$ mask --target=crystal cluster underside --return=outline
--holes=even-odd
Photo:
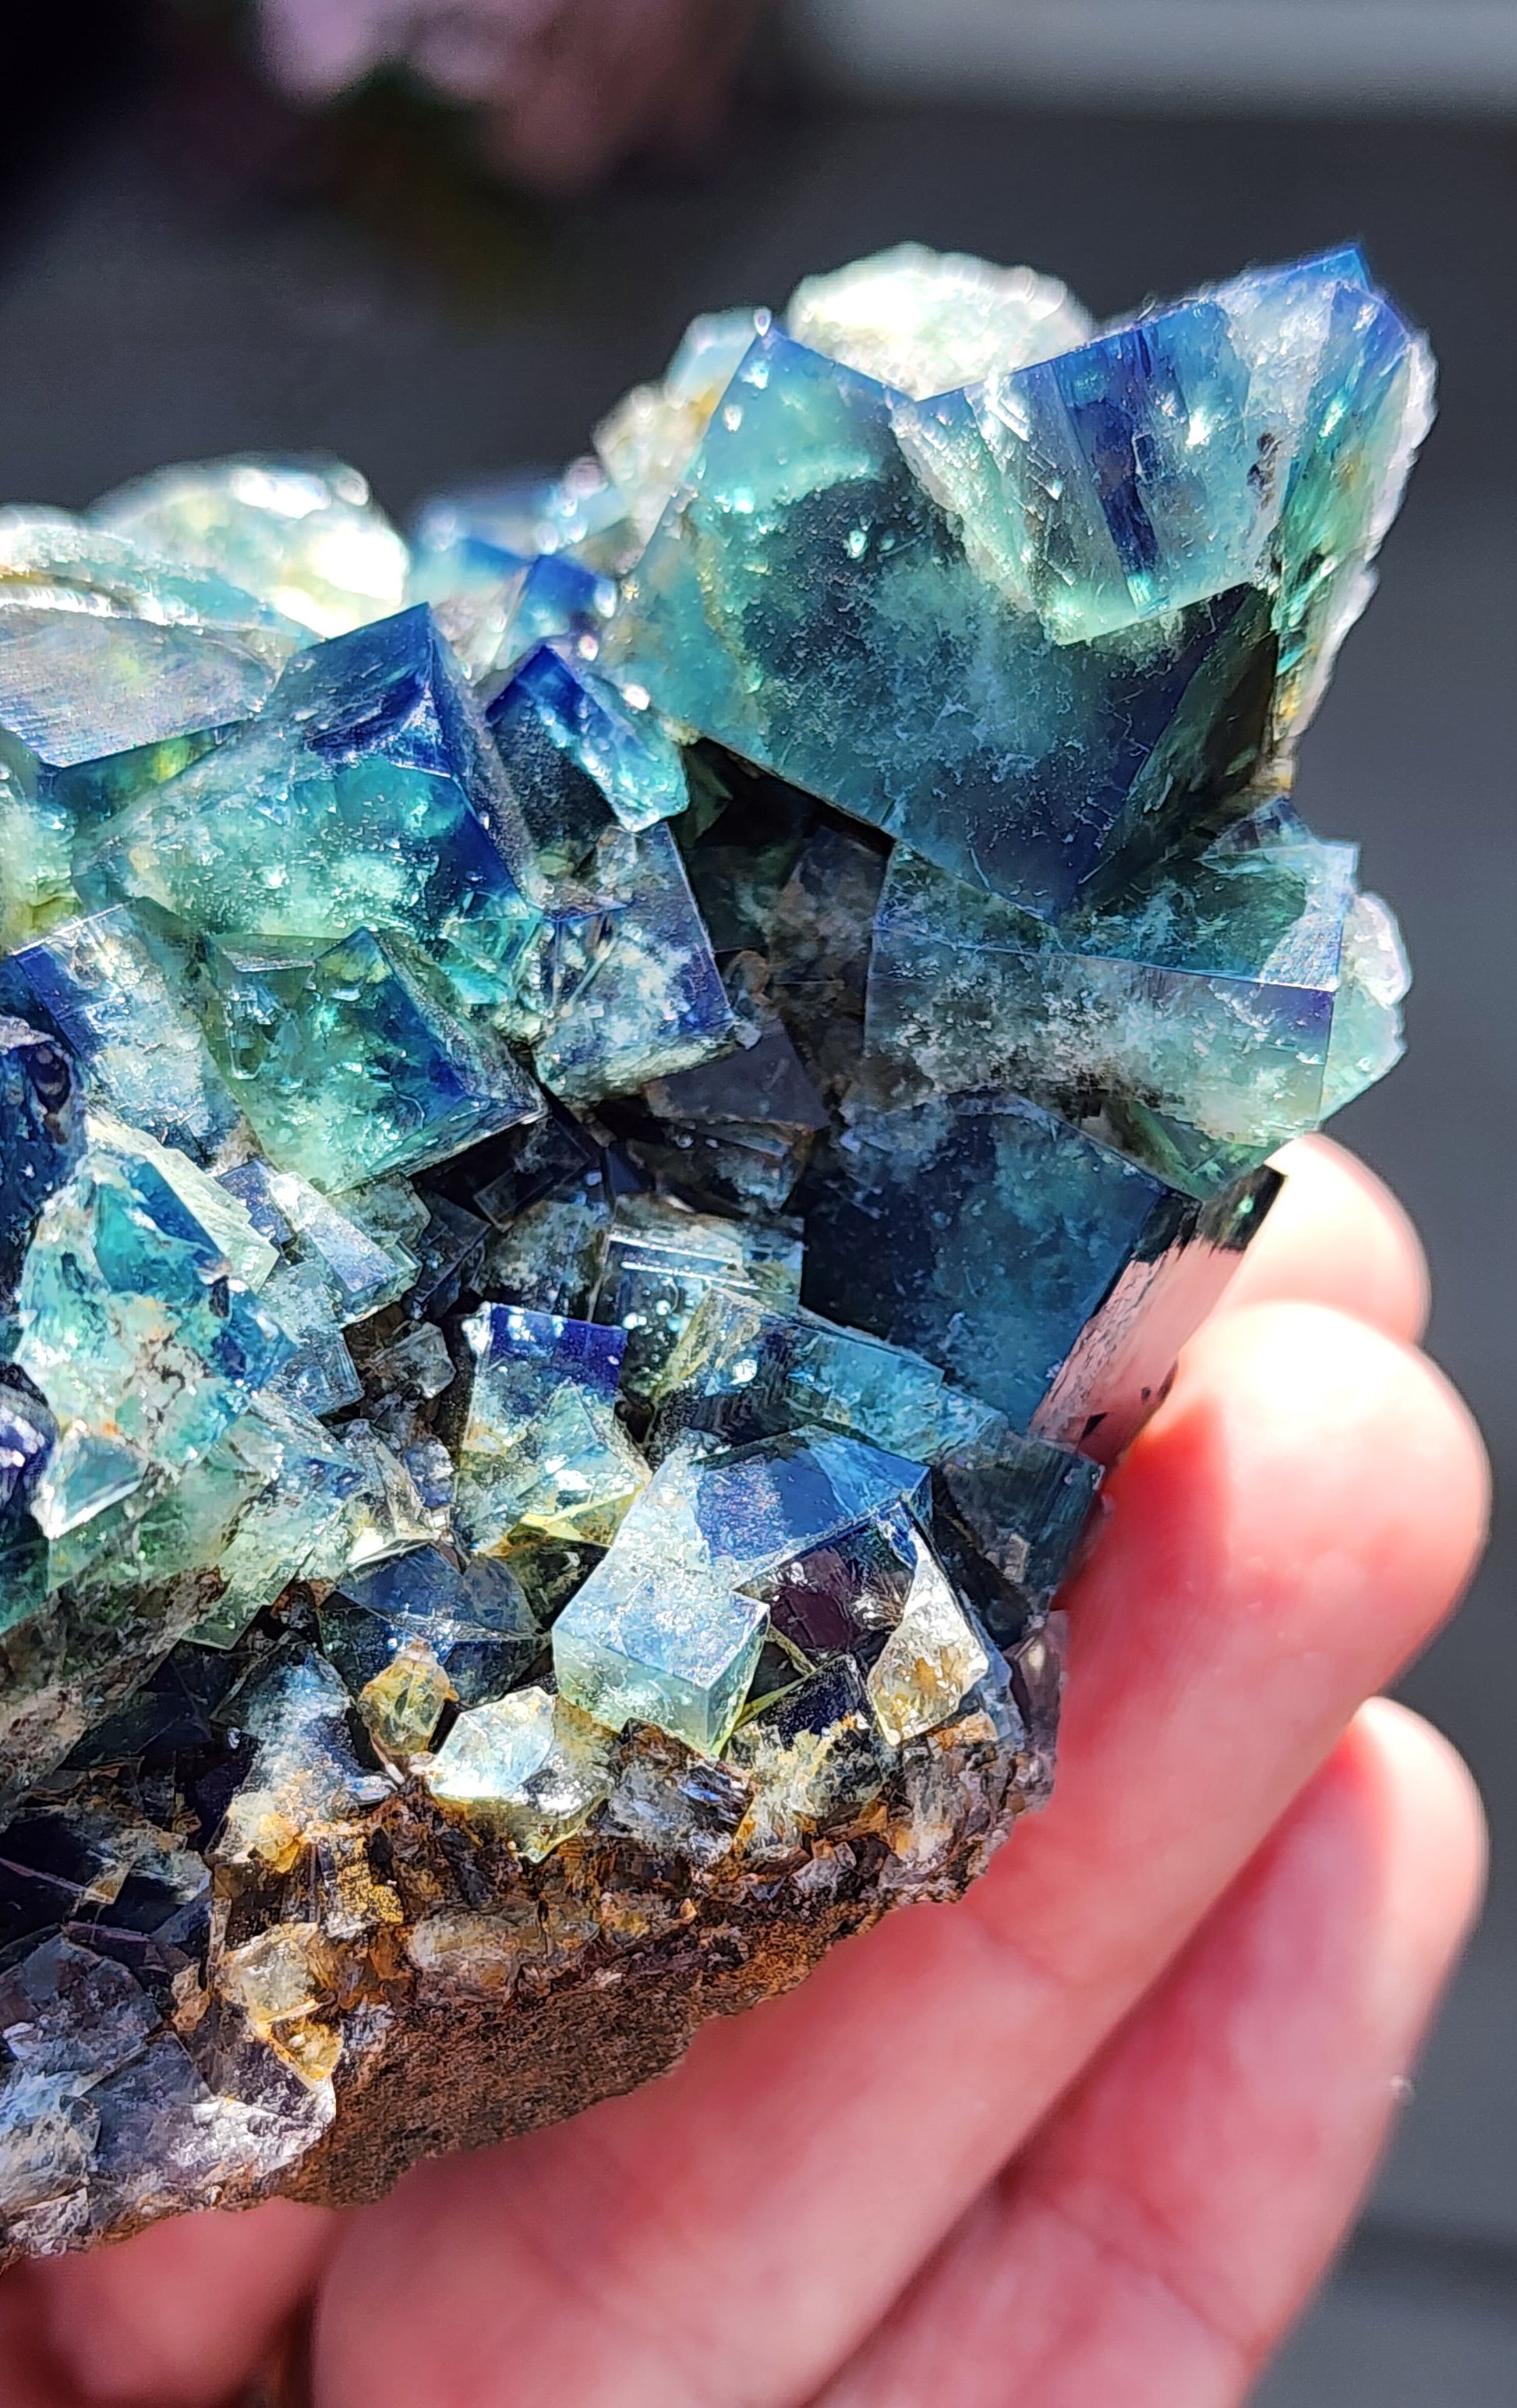
[[[1103,329],[1050,279],[909,248],[804,283],[788,307],[696,321],[663,382],[630,394],[563,477],[442,495],[403,538],[340,464],[248,458],[162,470],[93,506],[0,513],[0,2252],[48,2253],[204,2203],[371,2195],[417,2155],[548,2120],[666,2066],[701,2019],[780,1988],[894,1902],[954,1895],[1051,1784],[1063,1658],[1058,1596],[1110,1464],[1138,1430],[1279,1187],[1267,1160],[1395,1061],[1406,973],[1393,918],[1290,804],[1293,749],[1356,612],[1431,405],[1428,355],[1348,252],[1255,273]]]

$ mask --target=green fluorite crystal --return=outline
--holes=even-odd
[[[788,307],[695,321],[664,380],[627,395],[570,468],[438,496],[405,540],[340,463],[244,458],[164,469],[93,507],[0,519],[0,2258],[122,2233],[171,2208],[365,2195],[413,2157],[535,2126],[664,2068],[702,2016],[762,1996],[895,1901],[954,1897],[1052,1784],[1064,1654],[1061,1590],[1093,1533],[1103,1472],[1142,1426],[1279,1189],[1268,1157],[1392,1066],[1407,972],[1392,916],[1289,803],[1293,749],[1355,612],[1427,410],[1427,354],[1349,252],[1248,276],[1102,330],[1052,279],[909,246],[803,282]]]
[[[158,553],[215,572],[315,635],[329,638],[396,611],[405,600],[408,563],[405,543],[373,501],[366,481],[357,470],[335,461],[249,457],[163,469],[115,490],[93,506],[92,520]]]
[[[1007,1085],[1075,1120],[1098,1119],[1111,1096],[1117,1123],[1140,1148],[1152,1115],[1192,1172],[1204,1189],[1224,1186],[1289,1138],[1312,1127],[1393,1066],[1400,1052],[1398,1005],[1407,982],[1393,924],[1377,898],[1355,891],[1356,847],[1317,839],[1289,811],[1269,805],[1204,853],[1162,867],[1123,896],[1052,927],[896,849],[881,896],[869,973],[868,1047],[942,1091]]]
[[[93,1143],[71,1178],[45,1207],[22,1272],[16,1303],[21,1329],[14,1359],[40,1389],[64,1427],[68,1470],[51,1467],[39,1520],[50,1536],[59,1537],[139,1485],[153,1471],[181,1471],[207,1451],[277,1369],[291,1348],[282,1332],[259,1308],[216,1242],[147,1154],[116,1137]]]

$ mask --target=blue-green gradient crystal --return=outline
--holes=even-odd
[[[907,842],[942,867],[1049,917],[1104,889],[1209,814],[1228,814],[1262,757],[1293,738],[1368,589],[1368,570],[1427,419],[1427,354],[1368,283],[1355,253],[1258,272],[1046,362],[918,403],[773,331],[758,337],[626,589],[608,654],[665,711]]]
[[[747,1591],[763,1574],[870,1515],[925,1495],[921,1468],[846,1438],[775,1440],[712,1455],[682,1448],[665,1463],[623,1520],[617,1541],[552,1627],[554,1665],[560,1690],[597,1719],[617,1727],[630,1719],[649,1720],[707,1753],[719,1751],[735,1721],[760,1652],[768,1617],[764,1604]]]
[[[953,1898],[1052,1785],[1065,1648],[1058,1597],[1100,1527],[1101,1489],[1272,1204],[1279,1141],[1315,1125],[1395,1060],[1406,968],[1391,915],[1292,809],[1293,749],[1367,584],[1428,405],[1426,354],[1347,252],[1255,273],[1102,328],[1052,279],[909,245],[802,282],[779,328],[762,309],[695,320],[664,378],[629,393],[594,431],[599,458],[436,499],[403,543],[354,470],[253,456],[168,468],[105,497],[92,515],[0,513],[0,2268],[169,2213],[372,2186],[374,2168],[583,2104],[896,1902]]]
[[[1023,1099],[983,1092],[854,1112],[847,1136],[809,1173],[804,1299],[814,1310],[923,1354],[1019,1427],[1113,1460],[1152,1409],[1182,1340],[1215,1300],[1281,1182],[1265,1169],[1204,1206],[1161,1177]]]
[[[211,1059],[201,1028],[126,908],[116,909],[61,924],[0,965],[0,993],[15,996],[18,1010],[38,1013],[73,1054],[91,1097],[129,1125],[205,1163],[232,1137],[238,1110]]]
[[[68,1479],[56,1477],[41,1524],[55,1538],[140,1485],[150,1473],[177,1473],[206,1453],[291,1352],[290,1341],[232,1272],[224,1255],[152,1161],[122,1139],[92,1146],[72,1176],[46,1206],[22,1268],[17,1301],[21,1330],[14,1359],[38,1386],[75,1443]]]
[[[366,481],[357,470],[336,460],[245,456],[164,468],[113,490],[92,506],[91,520],[152,551],[220,575],[318,637],[332,637],[395,612],[404,601],[408,561],[406,544],[373,501]]]
[[[1202,1193],[1226,1184],[1392,1068],[1400,1052],[1399,988],[1406,982],[1393,924],[1379,899],[1355,891],[1356,847],[1317,839],[1288,810],[1268,805],[1203,853],[1171,860],[1112,900],[1052,926],[938,870],[902,846],[893,855],[877,919],[869,973],[867,1035],[869,1052],[944,1092],[1005,1084],[1075,1120],[1102,1118],[1140,1149],[1144,1125],[1166,1157],[1186,1162]]]

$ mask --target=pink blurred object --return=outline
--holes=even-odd
[[[300,99],[329,100],[382,64],[405,64],[447,96],[482,108],[493,152],[513,174],[548,190],[573,190],[635,150],[652,147],[690,152],[714,129],[733,72],[765,0],[259,0],[266,58],[277,79]]]

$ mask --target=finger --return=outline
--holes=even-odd
[[[1349,1313],[1399,1338],[1415,1341],[1425,1328],[1431,1297],[1426,1259],[1411,1220],[1386,1184],[1345,1149],[1324,1137],[1309,1137],[1286,1145],[1274,1159],[1287,1182],[1224,1297],[1222,1311],[1284,1299],[1322,1303]]]
[[[12,2316],[52,2372],[56,2391],[40,2394],[50,2403],[142,2403],[142,2408],[193,2408],[221,2400],[251,2374],[315,2277],[336,2220],[324,2212],[283,2200],[243,2214],[207,2214],[169,2220],[118,2247],[18,2270]],[[0,2408],[12,2406],[0,2387]]]
[[[824,2396],[825,2408],[1003,2408],[1013,2366],[1017,2393],[1051,2408],[1235,2408],[1335,2249],[1380,2151],[1403,2076],[1476,1908],[1483,1871],[1482,1817],[1467,1773],[1441,1739],[1405,1710],[1379,1701],[1365,1708],[1329,1764],[1214,1913],[1178,1966],[1118,2034],[1092,2072],[966,2216],[918,2283]]]
[[[823,2381],[1190,1932],[1325,1756],[1360,1700],[1427,1634],[1467,1576],[1484,1510],[1482,1462],[1463,1410],[1422,1360],[1360,1324],[1308,1307],[1267,1307],[1214,1323],[1113,1484],[1118,1510],[1072,1606],[1076,1640],[1059,1796],[959,1906],[906,1913],[836,1955],[800,1992],[702,2038],[669,2081],[516,2147],[423,2171],[343,2236],[317,2325],[322,2408],[428,2408],[464,2397],[478,2404],[790,2401]]]

